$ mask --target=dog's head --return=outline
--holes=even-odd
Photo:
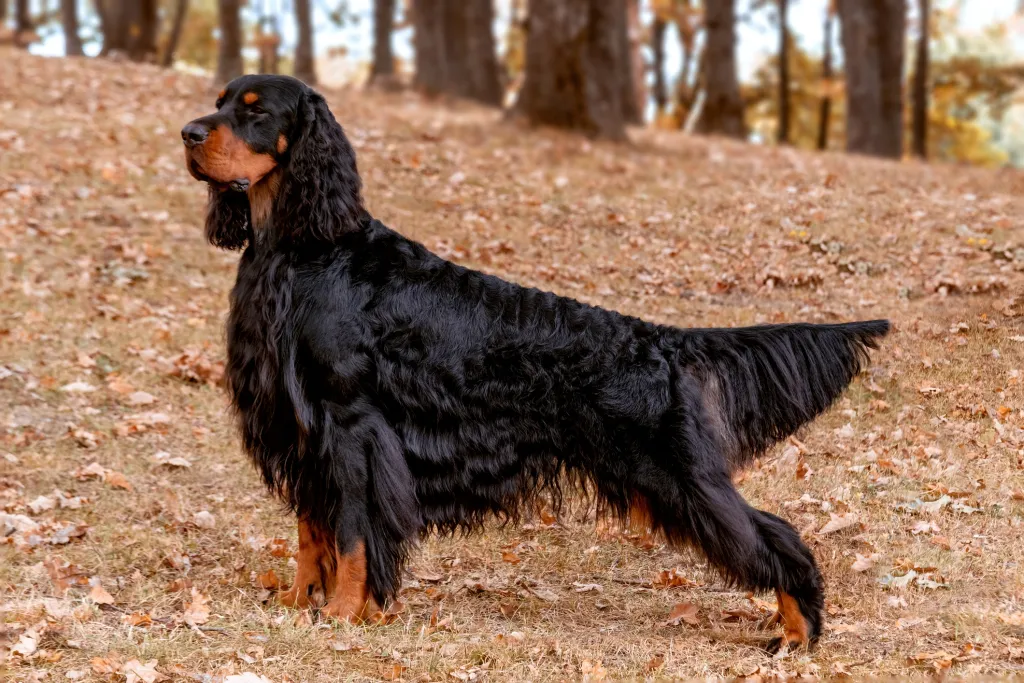
[[[258,236],[279,244],[283,239],[292,243],[329,242],[338,235],[357,228],[362,214],[359,177],[353,149],[321,96],[297,79],[284,76],[250,75],[237,78],[218,94],[215,113],[193,120],[182,129],[186,167],[195,178],[210,184],[210,200],[206,223],[207,238],[216,246],[236,250]]]

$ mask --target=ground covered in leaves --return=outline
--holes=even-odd
[[[828,627],[817,651],[768,658],[757,623],[773,610],[772,598],[728,590],[694,555],[579,512],[557,519],[543,510],[525,524],[465,539],[425,541],[409,569],[400,602],[381,626],[327,624],[314,614],[280,608],[269,598],[294,573],[295,524],[263,490],[240,450],[222,389],[223,326],[237,255],[214,251],[200,237],[205,190],[182,167],[178,131],[185,121],[212,108],[206,81],[161,70],[99,61],[44,60],[4,50],[0,102],[0,663],[15,680],[239,681],[430,680],[591,680],[652,677],[774,677],[1024,670],[1024,294],[1024,178],[1019,172],[890,163],[755,147],[653,131],[633,131],[630,146],[598,144],[560,133],[524,130],[494,112],[350,90],[328,94],[357,149],[369,206],[382,220],[454,261],[662,323],[693,327],[890,317],[896,329],[837,408],[745,473],[739,486],[753,504],[792,519],[812,547],[826,574]]]

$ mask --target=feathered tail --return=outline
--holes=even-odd
[[[691,370],[703,385],[703,402],[733,469],[740,467],[826,410],[845,389],[867,360],[867,354],[890,329],[889,321],[878,320],[843,324],[789,324],[727,329],[691,330],[684,339],[683,348],[692,360]]]

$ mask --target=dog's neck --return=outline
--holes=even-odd
[[[251,225],[255,238],[259,241],[265,240],[271,227],[274,204],[277,198],[283,175],[282,169],[277,167],[252,186],[248,191]]]

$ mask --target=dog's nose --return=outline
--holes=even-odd
[[[201,144],[208,138],[209,130],[202,125],[193,122],[186,125],[181,132],[182,139],[186,146],[191,147]]]

